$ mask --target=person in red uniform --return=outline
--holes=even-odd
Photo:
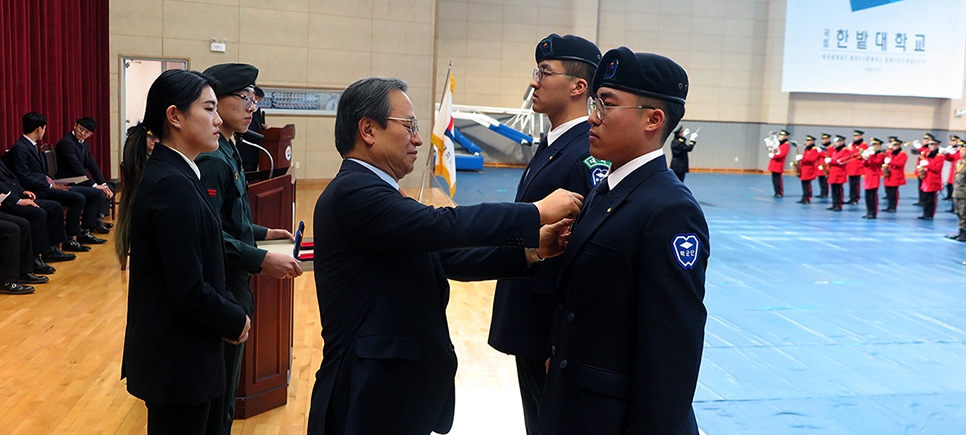
[[[887,208],[882,211],[889,213],[895,213],[897,207],[899,186],[906,184],[905,167],[908,157],[906,153],[902,150],[902,141],[895,136],[890,136],[891,149],[885,155],[884,163],[888,169],[888,175],[884,176],[884,183],[886,192],[887,204]]]
[[[853,137],[853,142],[848,146],[856,156],[846,165],[849,187],[849,198],[847,203],[850,205],[857,205],[860,195],[861,176],[863,172],[863,163],[861,157],[861,153],[869,148],[863,138],[864,132],[860,130],[854,130]]]
[[[818,163],[818,170],[817,175],[820,192],[815,198],[827,198],[829,193],[828,176],[828,166],[825,162],[825,158],[830,157],[831,136],[826,133],[821,133],[821,146],[817,147],[819,156]]]
[[[946,151],[943,153],[946,161],[950,162],[950,167],[945,187],[945,195],[943,199],[945,201],[952,201],[953,186],[956,170],[956,164],[960,157],[958,147],[961,140],[957,135],[950,135],[949,145]],[[951,207],[947,212],[955,213],[955,208],[951,203]]]
[[[938,149],[938,142],[933,141],[929,144],[928,151],[924,152],[928,163],[919,170],[922,179],[923,205],[923,214],[917,219],[932,220],[935,213],[937,194],[942,188],[942,183],[941,172],[945,159]]]
[[[926,164],[926,158],[925,156],[929,143],[936,140],[931,133],[924,133],[924,139],[921,146],[914,148],[918,154],[916,170],[917,178],[917,183],[918,201],[912,205],[919,206],[923,206],[923,194],[922,187],[923,179],[918,176],[919,172],[919,168]]]
[[[862,186],[865,191],[865,197],[867,210],[867,214],[862,217],[865,219],[877,219],[878,199],[877,194],[882,176],[882,167],[887,153],[881,150],[882,141],[876,138],[873,138],[871,147],[863,152],[863,156],[862,160],[864,171],[864,178]]]
[[[772,174],[772,181],[774,192],[773,197],[779,198],[783,198],[783,185],[782,176],[784,169],[785,160],[789,152],[790,146],[788,142],[789,132],[783,129],[778,134],[779,146],[776,152],[770,152],[768,155],[770,159],[768,169]]]
[[[825,161],[829,165],[830,171],[828,179],[830,186],[832,198],[832,206],[827,209],[837,212],[842,210],[843,196],[843,184],[847,181],[846,168],[847,163],[854,158],[852,151],[847,148],[844,143],[844,137],[836,135],[833,142],[834,148],[834,153],[830,151],[831,156]]]
[[[818,170],[819,151],[815,147],[815,138],[810,135],[806,135],[805,148],[798,162],[800,166],[800,178],[802,185],[802,199],[796,202],[800,204],[810,204],[812,193],[811,181],[816,178]]]

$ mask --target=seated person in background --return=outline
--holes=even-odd
[[[88,180],[76,185],[96,188],[102,192],[106,200],[102,202],[102,207],[98,214],[98,224],[92,230],[106,234],[106,230],[114,225],[102,223],[103,218],[109,212],[110,200],[114,194],[113,190],[108,184],[94,159],[87,140],[97,128],[95,121],[89,117],[83,117],[76,121],[71,132],[65,135],[56,145],[55,149],[57,157],[57,172],[55,177],[59,179],[83,176],[88,176]]]
[[[50,274],[56,272],[53,267],[49,266],[44,262],[69,261],[75,259],[75,255],[62,252],[58,246],[66,240],[63,208],[57,201],[37,199],[35,194],[22,188],[13,172],[9,170],[4,163],[0,161],[0,192],[10,193],[0,204],[0,211],[26,219],[29,223],[34,257],[33,266],[33,272],[39,274]]]
[[[25,190],[31,190],[38,198],[54,200],[67,208],[65,222],[67,239],[62,246],[65,251],[84,252],[91,250],[85,244],[102,244],[107,240],[96,238],[89,231],[97,226],[97,215],[105,196],[97,189],[81,186],[70,186],[53,182],[48,175],[46,160],[39,149],[39,143],[46,131],[47,119],[45,115],[30,111],[22,117],[24,135],[13,144],[8,151],[9,157],[7,163]]]
[[[32,250],[29,224],[25,219],[0,212],[0,294],[28,294],[33,292],[34,288],[27,284],[38,284],[48,282],[48,278],[39,276],[33,274]]]

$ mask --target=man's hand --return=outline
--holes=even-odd
[[[17,203],[17,205],[24,206],[28,206],[39,207],[39,205],[35,203],[32,199],[22,198]]]
[[[540,241],[539,246],[536,250],[537,254],[542,258],[551,258],[559,255],[563,253],[571,235],[569,228],[575,219],[566,218],[554,224],[542,226],[540,232]]]
[[[111,199],[114,195],[114,193],[108,186],[104,185],[97,185],[99,186],[95,186],[98,190],[102,191],[107,199]]]
[[[237,340],[225,339],[228,342],[236,345],[244,342],[248,339],[251,326],[251,321],[250,317],[246,315],[246,323],[241,334]]]
[[[267,240],[282,239],[288,239],[294,242],[295,237],[292,233],[287,230],[283,229],[268,229],[265,239]]]
[[[276,253],[268,252],[263,260],[261,265],[262,269],[262,274],[267,274],[279,279],[293,278],[302,275],[303,272],[299,264],[298,260],[291,256]]]
[[[51,186],[52,189],[60,190],[62,191],[66,191],[70,189],[70,186],[69,186],[65,184],[57,183],[53,183]]]
[[[583,203],[583,196],[579,194],[562,189],[557,189],[545,198],[535,202],[540,214],[541,224],[551,224],[556,223],[564,218],[577,216]]]
[[[32,192],[28,191],[24,191],[23,194],[23,195],[32,200],[34,200],[36,199],[36,195]]]

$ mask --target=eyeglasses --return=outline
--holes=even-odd
[[[252,96],[239,94],[228,94],[241,98],[244,102],[244,109],[249,109],[254,106],[258,106],[258,102]]]
[[[577,76],[565,73],[554,72],[549,70],[547,70],[540,68],[536,68],[533,72],[532,78],[535,79],[537,83],[541,83],[544,77],[550,75],[560,75],[575,78],[577,78]]]
[[[592,115],[596,114],[599,120],[603,121],[605,116],[605,110],[608,109],[630,108],[643,109],[657,109],[656,107],[644,105],[632,106],[625,106],[609,105],[605,104],[601,98],[588,97],[587,105],[588,115]]]
[[[387,117],[387,119],[396,121],[401,123],[408,130],[411,135],[415,135],[419,133],[419,129],[416,118],[405,118],[391,117]]]

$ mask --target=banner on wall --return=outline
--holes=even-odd
[[[802,92],[922,97],[959,99],[963,97],[964,67],[966,60],[966,3],[961,0],[787,0],[782,83],[782,92]]]

